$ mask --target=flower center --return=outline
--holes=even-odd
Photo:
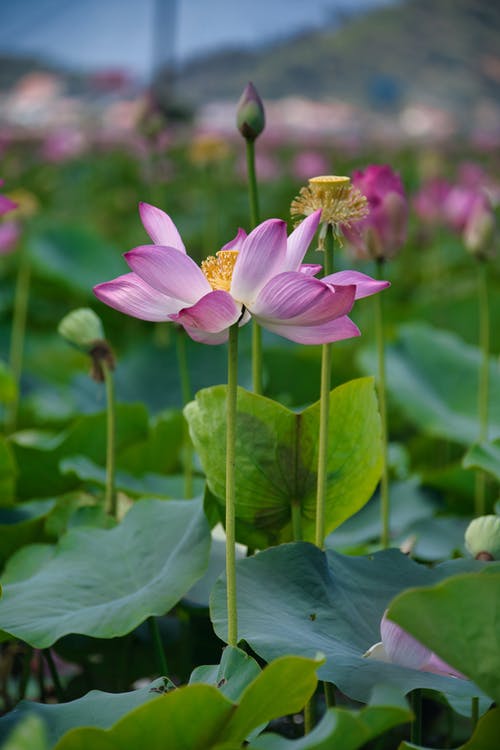
[[[218,290],[229,291],[231,284],[234,268],[238,254],[238,250],[221,250],[214,256],[207,257],[201,264],[201,270],[207,279],[213,290]]]
[[[344,198],[349,192],[351,181],[349,177],[341,176],[326,175],[314,177],[309,179],[309,185],[314,189],[322,190],[326,193],[337,198]]]

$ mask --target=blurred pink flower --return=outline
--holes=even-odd
[[[414,195],[413,202],[413,207],[416,214],[424,223],[435,226],[444,224],[444,205],[452,187],[449,182],[441,178],[432,178],[423,184],[418,192]]]
[[[80,155],[85,149],[87,144],[84,134],[77,129],[64,128],[52,132],[47,135],[42,144],[42,157],[47,161],[55,163],[59,163],[67,161]]]
[[[281,175],[281,169],[278,161],[272,156],[264,152],[258,151],[255,156],[255,163],[257,179],[262,182],[272,182],[277,180]],[[247,169],[246,160],[243,156],[237,163],[236,168],[237,174],[241,179],[246,181],[247,177]]]
[[[304,181],[316,175],[330,174],[330,170],[328,161],[324,155],[319,151],[308,150],[297,153],[292,162],[292,173],[295,178],[300,181]]]
[[[17,204],[6,196],[0,193],[0,217],[7,213],[17,208]],[[4,181],[0,179],[0,187],[2,186]]]
[[[405,243],[407,235],[408,213],[408,204],[401,178],[387,165],[370,165],[363,171],[355,171],[351,182],[368,199],[369,211],[367,217],[349,227],[341,228],[356,256],[360,258],[385,259],[393,258]]]
[[[381,641],[375,644],[365,653],[365,657],[400,665],[407,668],[439,674],[463,679],[467,679],[464,675],[442,660],[429,649],[407,633],[403,628],[388,619],[385,612],[380,623]]]
[[[470,208],[464,227],[463,234],[463,238],[466,249],[472,254],[478,258],[483,260],[493,256],[495,251],[494,242],[494,237],[496,226],[495,215],[491,201],[486,192],[477,191],[473,202]]]
[[[20,235],[20,227],[18,223],[14,221],[5,221],[0,223],[0,255],[6,255],[14,250]]]
[[[275,219],[264,221],[248,235],[242,230],[214,256],[207,258],[200,268],[187,254],[178,230],[168,215],[152,205],[141,203],[140,213],[143,224],[154,244],[137,247],[124,255],[132,272],[96,286],[93,291],[99,299],[115,309],[137,318],[153,321],[171,321],[182,325],[192,339],[207,344],[219,344],[227,340],[229,327],[239,321],[241,326],[252,317],[265,328],[295,342],[306,344],[326,343],[359,335],[359,328],[347,317],[355,299],[375,293],[390,285],[354,271],[341,272],[319,280],[313,277],[321,267],[301,263],[319,224],[321,211],[311,214],[287,237],[285,222]]]

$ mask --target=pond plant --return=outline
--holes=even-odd
[[[20,253],[32,283],[23,286],[23,322],[21,351],[26,350],[25,376],[19,366],[0,368],[0,393],[6,428],[0,442],[1,695],[0,746],[6,750],[135,750],[139,747],[216,750],[292,750],[459,747],[496,750],[500,728],[500,526],[493,486],[500,478],[500,410],[494,396],[500,377],[491,353],[499,338],[489,327],[488,285],[499,286],[491,263],[495,210],[478,187],[471,202],[452,200],[452,183],[434,181],[417,199],[427,237],[448,220],[447,246],[436,251],[458,273],[471,271],[453,232],[457,232],[478,263],[481,319],[480,349],[422,319],[431,286],[421,279],[426,250],[416,255],[407,185],[391,165],[368,163],[349,175],[312,175],[301,189],[284,178],[282,212],[267,211],[274,195],[259,186],[255,147],[265,128],[264,108],[255,86],[248,84],[237,108],[237,125],[245,144],[249,215],[227,174],[240,144],[225,143],[215,182],[206,168],[202,181],[224,230],[209,255],[198,252],[217,225],[191,210],[204,204],[189,148],[165,137],[166,158],[179,172],[166,201],[158,186],[143,181],[154,172],[151,152],[143,159],[101,154],[90,169],[92,150],[44,165],[44,174],[74,175],[106,187],[109,171],[98,171],[106,159],[116,181],[102,191],[126,251],[123,260],[85,228],[66,227],[54,204],[55,227],[38,215],[20,233]],[[190,171],[184,208],[179,198],[183,170]],[[0,214],[16,210],[12,199],[0,194]],[[470,300],[461,319],[454,305],[447,319],[469,322]],[[35,168],[23,176],[31,190],[40,178]],[[139,192],[140,229],[130,196]],[[373,277],[349,264],[374,266]]]

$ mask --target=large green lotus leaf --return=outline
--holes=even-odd
[[[35,273],[41,277],[61,283],[66,288],[89,296],[93,285],[123,273],[123,262],[120,254],[101,237],[86,227],[72,225],[64,226],[59,225],[39,228],[28,237],[28,248]]]
[[[302,538],[309,540],[314,538],[319,417],[319,402],[299,413],[295,413],[273,401],[239,388],[238,392],[236,454],[236,512],[238,541],[260,548],[292,539],[291,504],[298,504],[301,513]],[[330,397],[330,412],[326,531],[331,531],[365,504],[372,494],[381,473],[380,420],[372,378],[362,378],[348,383],[332,391]],[[225,494],[225,419],[226,389],[223,385],[199,391],[196,397],[185,409],[193,441],[205,471],[209,488],[218,503],[221,516]]]
[[[0,719],[0,742],[12,737],[15,731],[21,731],[27,720],[34,720],[43,728],[51,747],[65,734],[74,727],[89,726],[108,728],[133,709],[158,696],[158,692],[162,690],[164,681],[162,677],[147,686],[127,693],[110,693],[94,690],[79,699],[64,704],[43,704],[25,700],[20,702],[11,712]]]
[[[15,728],[2,746],[2,750],[48,750],[49,746],[47,741],[45,728],[40,718],[34,715],[30,715],[25,717]],[[0,730],[0,741],[1,739],[1,728]],[[0,719],[0,724],[4,720]]]
[[[467,344],[454,334],[420,323],[411,323],[400,327],[398,339],[386,349],[386,363],[388,387],[391,396],[412,421],[425,433],[469,445],[477,439],[479,432],[477,392],[481,355],[478,349]],[[500,435],[500,401],[496,396],[500,391],[500,374],[496,362],[492,360],[490,367],[490,387],[489,420],[491,434],[494,438]],[[366,372],[373,372],[375,353],[365,350],[361,353],[361,365]]]
[[[418,478],[414,477],[403,481],[396,481],[391,483],[390,526],[391,538],[399,538],[416,522],[431,517],[435,509],[435,505],[421,486]],[[380,494],[379,492],[359,511],[329,535],[325,542],[326,546],[335,548],[346,549],[371,541],[379,540],[381,535],[381,521]]]
[[[401,594],[389,607],[389,617],[438,654],[442,658],[474,681],[496,702],[500,702],[500,564],[493,564],[481,573],[458,575],[431,587],[421,588]]]
[[[492,475],[496,480],[500,482],[500,439],[494,441],[474,444],[465,455],[463,461],[464,468],[471,468],[480,469]]]
[[[377,686],[372,697],[370,705],[358,711],[351,711],[341,708],[329,708],[320,722],[310,733],[297,740],[289,740],[274,734],[263,734],[250,744],[249,750],[329,750],[336,747],[342,750],[358,750],[368,742],[397,725],[411,721],[412,715],[405,701],[401,701],[399,692],[384,686]]]
[[[206,569],[210,543],[209,529],[200,501],[176,501],[144,500],[133,506],[121,524],[110,530],[91,528],[73,529],[61,538],[53,555],[28,578],[4,586],[4,597],[0,602],[0,628],[38,648],[49,647],[65,634],[76,633],[97,637],[110,638],[126,634],[151,615],[163,615],[183,596]]]
[[[10,445],[4,437],[0,437],[0,508],[5,507],[12,506],[14,501],[14,490],[18,471],[15,459]]]
[[[170,476],[162,476],[158,474],[146,473],[141,476],[134,476],[122,469],[115,472],[115,483],[116,489],[124,492],[132,497],[156,496],[170,498],[181,497],[184,493],[184,477],[180,475]],[[59,467],[62,474],[74,474],[82,481],[94,483],[101,487],[105,487],[107,477],[105,468],[98,465],[85,456],[72,456],[61,461]],[[193,477],[193,495],[199,495],[203,494],[204,482],[200,477]]]
[[[500,708],[494,708],[480,718],[472,736],[465,744],[460,746],[457,750],[497,750],[499,742],[500,732]],[[433,749],[406,742],[402,742],[397,750],[433,750]]]
[[[12,447],[19,469],[17,493],[20,499],[62,494],[78,485],[78,481],[75,476],[63,475],[59,470],[59,463],[62,459],[79,454],[83,455],[104,466],[106,459],[106,413],[81,416],[65,432],[55,435],[47,434],[37,431],[23,431],[15,434],[12,438]],[[148,413],[144,406],[139,404],[118,404],[116,410],[116,441],[117,465],[121,467],[121,452],[136,442],[144,439],[148,433]]]
[[[63,531],[74,504],[70,496],[57,499],[36,500],[19,504],[11,508],[0,508],[0,570],[12,554],[22,547],[37,542],[48,542],[55,541],[58,535]]]
[[[164,750],[169,747],[178,750],[215,750],[219,748],[239,748],[245,739],[252,730],[274,718],[300,710],[314,692],[317,683],[316,672],[319,661],[290,656],[278,660],[262,671],[246,688],[237,703],[233,703],[214,686],[199,684],[191,685],[174,690],[132,711],[109,730],[82,728],[71,731],[57,744],[56,750],[134,750],[140,747],[146,747],[150,750]]]
[[[258,655],[268,661],[291,651],[308,657],[319,651],[325,654],[327,663],[319,669],[319,677],[337,685],[340,690],[355,700],[367,702],[375,684],[387,683],[406,693],[416,688],[427,688],[441,691],[454,700],[454,705],[465,711],[470,710],[470,696],[480,695],[480,690],[470,682],[405,668],[398,665],[362,658],[368,648],[380,640],[380,622],[387,605],[398,593],[410,587],[434,583],[457,572],[481,569],[481,564],[472,560],[457,560],[439,565],[434,570],[416,563],[396,550],[388,550],[365,557],[344,556],[329,550],[325,553],[308,543],[292,543],[269,549],[237,562],[238,630],[239,638],[245,640]],[[215,585],[211,600],[211,615],[216,632],[224,641],[227,637],[225,580],[221,578]],[[462,706],[456,703],[460,699],[465,699]]]

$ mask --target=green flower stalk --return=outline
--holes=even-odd
[[[251,229],[255,228],[260,220],[259,202],[255,162],[255,140],[263,132],[265,125],[265,113],[262,101],[254,85],[250,81],[245,88],[239,101],[237,109],[237,126],[246,143],[246,156]],[[254,321],[252,331],[252,380],[254,393],[262,394],[262,333],[260,325]]]
[[[117,506],[115,483],[115,441],[116,423],[114,385],[113,371],[115,367],[114,355],[104,336],[104,329],[98,316],[90,308],[80,308],[70,313],[62,319],[58,327],[59,334],[76,348],[90,356],[92,365],[90,375],[96,382],[105,382],[106,396],[107,430],[105,507],[107,513],[116,518]]]
[[[236,581],[236,575],[235,498],[236,457],[236,425],[237,403],[238,353],[238,322],[230,328],[229,335],[228,360],[228,375],[226,413],[226,496],[225,500],[226,512],[225,520],[226,548],[227,607],[228,619],[228,644],[236,647],[238,640]]]
[[[481,352],[481,362],[479,372],[478,404],[479,433],[478,438],[481,443],[488,439],[489,374],[490,338],[490,324],[488,290],[488,260],[493,257],[494,238],[496,229],[494,212],[490,200],[482,191],[472,197],[463,231],[463,238],[466,249],[478,260],[477,267],[479,322],[479,344]],[[480,471],[476,476],[475,499],[475,510],[476,516],[484,515],[486,508],[486,478],[484,472]]]

